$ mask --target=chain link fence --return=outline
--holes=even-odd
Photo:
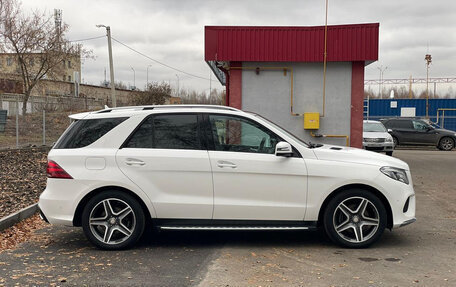
[[[39,146],[52,146],[69,125],[70,123],[69,115],[80,112],[102,109],[105,104],[110,104],[106,100],[71,97],[31,97],[27,103],[26,108],[26,114],[23,113],[23,95],[7,94],[2,94],[0,98],[0,113],[0,149],[4,149]]]

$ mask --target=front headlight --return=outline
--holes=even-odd
[[[391,137],[387,137],[385,141],[386,142],[393,142],[393,139]]]
[[[407,175],[404,169],[397,168],[393,167],[386,166],[380,168],[380,171],[387,176],[398,181],[402,182],[406,184],[409,184],[409,179],[408,181]]]

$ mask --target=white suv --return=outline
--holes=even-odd
[[[128,248],[140,238],[145,228],[189,230],[297,230],[312,229],[322,226],[333,241],[345,247],[366,247],[379,239],[385,228],[395,228],[415,222],[415,196],[408,165],[400,160],[360,149],[305,143],[282,128],[258,115],[223,106],[149,106],[109,109],[70,116],[74,121],[48,154],[47,186],[40,198],[39,205],[43,219],[51,223],[82,227],[88,239],[98,247],[106,249]]]

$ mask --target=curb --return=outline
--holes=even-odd
[[[36,202],[35,204],[31,205],[16,212],[0,219],[0,231],[1,231],[8,228],[33,215],[39,210],[38,205]]]

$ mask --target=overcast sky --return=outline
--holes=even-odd
[[[264,25],[301,26],[324,25],[325,0],[285,0],[237,1],[169,0],[165,1],[143,0],[117,1],[109,0],[23,0],[24,9],[45,9],[52,13],[54,8],[63,9],[63,21],[70,25],[69,39],[75,40],[105,35],[105,30],[94,27],[97,23],[111,26],[113,37],[155,59],[188,72],[209,78],[210,71],[204,60],[204,25]],[[379,78],[379,65],[388,66],[383,78],[426,77],[424,56],[428,52],[432,54],[433,60],[430,72],[431,77],[456,77],[456,1],[450,0],[419,1],[415,0],[389,0],[377,1],[355,0],[329,0],[329,15],[328,24],[368,23],[380,22],[379,60],[366,67],[366,79]],[[113,47],[115,74],[116,79],[133,86],[133,68],[136,72],[136,86],[143,88],[146,82],[146,70],[149,65],[149,80],[159,81],[164,80],[169,81],[173,87],[177,84],[176,72],[151,61],[114,42]],[[93,51],[95,59],[85,60],[82,66],[82,77],[85,82],[98,85],[104,78],[105,67],[109,78],[109,70],[106,38],[82,42],[85,47]],[[178,73],[180,78],[180,87],[201,90],[209,89],[209,81],[194,78]],[[216,81],[211,87],[222,88]]]

